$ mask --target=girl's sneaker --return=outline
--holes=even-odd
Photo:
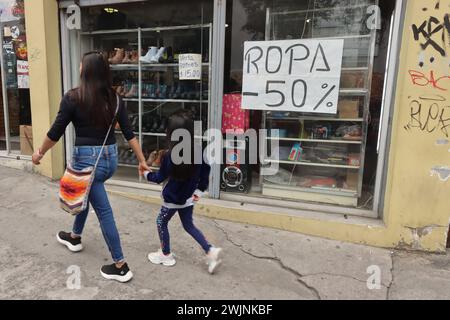
[[[174,266],[176,263],[176,261],[173,255],[174,254],[164,255],[161,249],[160,248],[157,252],[151,253],[148,256],[149,261],[153,263],[154,264],[161,264],[165,266]]]
[[[81,238],[72,238],[70,231],[69,233],[61,231],[56,235],[57,241],[65,246],[72,252],[78,252],[82,250],[83,250],[83,246],[81,242]]]
[[[117,268],[115,264],[107,265],[103,266],[101,269],[101,275],[106,279],[111,280],[115,280],[119,282],[124,283],[129,281],[133,278],[133,274],[130,270],[126,262],[121,268]]]
[[[223,250],[220,248],[211,247],[207,255],[208,271],[210,274],[214,274],[214,273],[222,263],[221,257]]]

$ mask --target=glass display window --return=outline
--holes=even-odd
[[[340,40],[343,44],[336,112],[309,112],[285,111],[284,105],[291,96],[287,94],[282,97],[279,110],[274,106],[271,111],[266,108],[247,110],[250,120],[249,129],[266,130],[266,141],[259,141],[258,148],[266,158],[260,159],[258,165],[241,166],[242,175],[246,177],[245,188],[236,187],[233,178],[222,175],[222,191],[226,193],[239,193],[254,196],[365,209],[372,210],[379,145],[378,137],[382,102],[378,94],[371,93],[380,91],[384,84],[390,28],[395,2],[370,0],[360,1],[347,0],[333,1],[324,0],[280,1],[272,0],[262,1],[231,0],[227,2],[227,15],[224,102],[227,94],[242,94],[243,82],[244,48],[246,42],[260,41],[276,46],[278,40],[291,40],[299,43],[303,40]],[[372,5],[378,8],[380,26],[370,26],[367,21],[373,11]],[[281,95],[286,89],[283,84],[266,88],[266,94]],[[279,168],[275,175],[261,175],[262,169],[275,163]],[[293,101],[301,102],[301,90],[291,91]],[[268,59],[265,66],[278,66]],[[273,60],[278,56],[273,53],[269,58]],[[277,148],[271,147],[276,139]],[[228,170],[226,163],[221,170]],[[325,97],[325,89],[331,89],[323,85]]]
[[[25,21],[24,0],[2,0],[0,3],[1,14],[0,19],[0,41],[2,45],[1,64],[2,78],[1,76],[2,94],[2,110],[0,118],[0,150],[6,151],[6,155],[16,155],[31,156],[33,152],[33,142],[29,82],[28,54]]]
[[[126,105],[133,130],[140,142],[148,163],[154,171],[159,168],[162,151],[167,148],[166,134],[167,122],[170,115],[181,109],[188,110],[196,121],[202,121],[203,133],[208,127],[208,117],[210,106],[210,69],[212,37],[212,1],[198,0],[188,2],[184,1],[152,1],[82,7],[82,30],[69,32],[69,47],[79,48],[79,52],[73,55],[78,61],[72,61],[72,72],[76,72],[75,66],[79,63],[79,57],[85,52],[94,50],[101,51],[109,60],[112,72],[114,88],[122,97]],[[119,151],[119,167],[114,179],[135,182],[142,181],[137,172],[137,160],[127,143],[123,139],[119,126],[116,130]],[[199,62],[195,69],[196,77],[182,74],[182,62],[187,57],[199,57]],[[76,87],[77,80],[71,82],[71,87]]]

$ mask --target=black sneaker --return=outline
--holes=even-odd
[[[56,236],[58,242],[66,246],[70,251],[74,252],[78,252],[82,250],[83,246],[81,242],[81,238],[73,238],[71,237],[71,233],[68,233],[61,231]]]
[[[115,264],[110,265],[106,265],[101,268],[101,275],[105,278],[109,280],[115,280],[124,283],[129,281],[133,278],[133,274],[130,270],[127,264],[125,263],[121,268],[117,268]]]

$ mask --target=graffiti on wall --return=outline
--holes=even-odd
[[[412,29],[414,40],[419,43],[422,50],[425,51],[429,50],[442,57],[446,57],[448,53],[448,37],[450,34],[450,15],[446,12],[442,17],[431,15],[426,19],[413,24]],[[437,1],[434,7],[437,12],[440,8],[440,1]],[[429,7],[424,7],[422,11],[428,11]],[[422,67],[425,62],[422,61],[420,63]],[[432,56],[431,63],[435,60]]]
[[[435,95],[431,96],[421,96],[416,99],[410,97],[409,112],[409,120],[405,127],[406,131],[417,130],[429,134],[438,132],[448,138],[450,137],[450,104],[444,96],[440,95]]]
[[[412,85],[419,90],[413,90],[418,94],[408,97],[408,121],[404,127],[408,132],[417,131],[427,134],[438,134],[442,138],[449,138],[450,132],[450,104],[449,100],[450,84],[450,16],[447,10],[443,10],[443,1],[438,0],[436,1],[429,1],[427,5],[421,9],[426,15],[421,15],[416,21],[412,23],[410,36],[414,45],[412,49],[417,49],[418,59],[418,65],[412,66],[408,69],[408,77]]]
[[[410,83],[409,94],[407,103],[407,122],[403,128],[408,132],[417,132],[437,138],[434,144],[439,149],[444,148],[450,152],[447,146],[450,138],[450,32],[450,10],[446,10],[450,5],[450,0],[435,0],[433,1],[425,1],[421,9],[423,14],[418,14],[410,29],[410,40],[412,44],[411,49],[417,53],[417,60],[407,67],[408,72],[407,76]],[[430,171],[430,176],[436,177],[443,182],[447,182],[450,178],[450,168],[446,165],[434,165]]]

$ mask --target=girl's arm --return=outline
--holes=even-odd
[[[149,182],[151,182],[159,184],[167,180],[169,175],[169,165],[170,161],[169,161],[167,153],[162,157],[160,170],[156,172],[152,172],[151,170],[144,172],[144,175]]]

